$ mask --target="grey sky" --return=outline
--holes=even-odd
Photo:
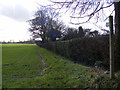
[[[6,16],[15,20],[22,21],[26,21],[28,18],[29,20],[29,18],[31,14],[31,12],[23,6],[19,4],[17,4],[13,6],[9,5],[5,5],[7,6],[3,5],[4,6],[1,5],[0,4],[1,9],[0,12],[1,10],[0,14],[4,16]],[[3,7],[5,8],[2,8]]]
[[[0,0],[0,41],[8,41],[12,40],[17,41],[22,40],[26,40],[30,39],[30,33],[28,31],[29,25],[26,21],[33,17],[34,12],[37,10],[37,6],[39,6],[35,3],[38,2],[45,3],[42,1],[46,1],[44,0]]]

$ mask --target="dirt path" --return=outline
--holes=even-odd
[[[39,52],[40,58],[42,62],[42,69],[40,73],[40,75],[43,75],[45,73],[46,69],[46,65],[45,60],[41,54],[39,50]]]

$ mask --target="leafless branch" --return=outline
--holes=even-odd
[[[67,12],[71,12],[71,16],[70,17],[74,19],[88,18],[86,21],[78,23],[74,23],[70,21],[71,24],[77,25],[89,22],[90,21],[92,17],[96,16],[97,18],[96,17],[96,22],[98,22],[100,15],[99,17],[100,13],[99,15],[100,10],[102,13],[102,10],[106,8],[110,7],[115,3],[112,3],[108,5],[103,2],[100,0],[95,0],[91,1],[94,3],[95,1],[96,5],[93,5],[90,0],[87,1],[87,0],[85,2],[78,0],[80,1],[74,0],[67,0],[59,1],[55,0],[57,1],[53,0],[48,0],[54,4],[50,6],[59,5],[58,8],[55,7],[58,12],[62,11],[64,7],[66,9],[65,13]],[[102,16],[105,17],[106,17],[105,15],[103,12]],[[108,18],[104,19],[106,20]],[[112,12],[113,14],[113,11]]]
[[[91,14],[83,16],[73,17],[75,16],[69,16],[72,18],[83,18],[88,17],[95,14],[96,13],[105,8],[107,8],[113,5],[114,4],[111,4],[105,7],[101,7],[99,10],[98,8],[100,4],[100,2],[96,7],[96,8]],[[97,9],[98,9],[98,10],[97,11]]]
[[[57,1],[59,2],[50,0],[49,1],[53,3],[57,3],[61,4],[66,3],[67,4],[72,2],[74,1],[62,1],[64,2]]]
[[[78,25],[86,23],[90,21],[90,19],[94,16],[90,16],[86,21],[79,23],[81,22],[77,23],[70,22],[71,24]]]

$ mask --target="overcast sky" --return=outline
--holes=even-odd
[[[30,39],[30,33],[28,31],[29,25],[26,21],[33,17],[33,16],[35,12],[36,11],[37,11],[38,4],[36,3],[42,4],[40,5],[44,5],[49,4],[48,0],[0,0],[0,41],[8,41],[12,40],[17,41],[22,40],[26,40]],[[65,16],[64,16],[61,18],[65,20],[64,21],[67,25],[69,22],[69,18],[68,18]],[[87,23],[88,28],[94,27],[92,25],[88,24]],[[83,27],[85,26],[86,28],[86,25],[83,25]]]
[[[26,21],[33,17],[35,11],[37,10],[38,4],[35,3],[47,4],[46,1],[48,0],[0,0],[0,41],[8,41],[12,40],[17,41],[22,40],[26,40],[30,39],[30,33],[28,32],[28,28],[29,26],[27,22]]]

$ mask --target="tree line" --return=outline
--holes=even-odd
[[[101,35],[98,31],[98,30],[91,31],[91,29],[83,29],[82,26],[78,26],[80,27],[78,29],[67,26],[61,21],[58,18],[60,17],[57,15],[60,15],[53,10],[55,9],[43,7],[41,9],[40,7],[36,13],[35,12],[35,17],[32,19],[31,19],[28,21],[31,27],[30,26],[29,30],[32,34],[34,40],[39,39],[37,38],[41,38],[41,42],[45,43],[47,42],[59,40],[68,40],[76,38],[79,38],[87,36],[88,37],[94,37],[100,35]],[[109,30],[106,34],[105,32],[105,35],[109,34]]]

